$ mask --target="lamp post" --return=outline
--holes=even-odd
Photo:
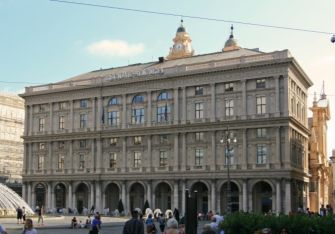
[[[220,139],[220,143],[225,144],[224,151],[225,158],[227,167],[227,195],[226,193],[227,199],[227,212],[228,214],[231,213],[231,190],[230,171],[230,162],[231,156],[230,154],[232,150],[231,146],[231,142],[236,143],[236,137],[232,137],[228,126],[224,136]]]

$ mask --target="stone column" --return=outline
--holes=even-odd
[[[276,211],[277,215],[279,215],[281,211],[281,191],[280,180],[276,181]]]
[[[179,123],[179,98],[178,96],[179,92],[179,88],[175,88],[174,91],[174,115],[173,122],[175,125]]]
[[[212,212],[216,213],[216,203],[215,205],[216,197],[216,189],[215,182],[216,184],[215,180],[212,180],[211,183],[211,206],[209,210],[212,210]]]
[[[280,134],[280,127],[277,127],[276,130],[276,149],[275,154],[276,160],[275,159],[276,164],[278,164],[277,168],[281,168],[282,159],[281,158],[281,152],[280,154],[281,149]]]
[[[248,212],[248,199],[247,192],[248,194],[247,187],[247,180],[244,180],[242,186],[243,186],[242,189],[243,205],[243,210],[244,212]]]
[[[122,171],[125,172],[126,172],[127,166],[127,150],[126,145],[127,137],[123,137],[122,140],[122,148],[123,166]]]
[[[47,208],[51,209],[52,207],[51,195],[52,189],[52,185],[50,181],[48,184],[47,182],[47,205],[46,203],[47,207]]]
[[[274,77],[275,81],[275,100],[276,98],[275,103],[275,116],[278,117],[280,116],[280,84],[279,80],[280,76],[276,76]]]
[[[104,116],[103,115],[105,114],[103,110],[104,106],[103,108],[103,104],[102,97],[98,97],[98,116],[97,125],[97,129],[99,132],[102,128],[103,124],[104,124],[102,120],[104,119],[104,121],[106,121]]]
[[[91,98],[92,106],[92,115],[93,119],[91,125],[89,121],[88,122],[88,127],[92,128],[90,129],[94,131],[96,130],[97,117],[96,104],[96,97],[92,97],[94,98]]]
[[[173,191],[173,207],[171,207],[173,211],[175,207],[176,208],[179,210],[179,191],[178,180],[175,180],[173,186],[174,186]]]
[[[181,198],[182,202],[182,207],[180,212],[184,215],[186,210],[185,197],[185,195],[186,185],[184,180],[181,180],[181,184],[182,190],[181,192],[182,196],[182,200]]]
[[[152,171],[153,167],[152,150],[152,142],[151,135],[148,135],[147,148],[148,146],[147,150],[148,150],[147,156],[148,154],[148,163],[149,161],[148,166],[150,171]]]
[[[51,202],[51,208],[50,206],[51,209],[55,208],[55,197],[54,192],[55,191],[51,190],[51,200],[50,198]]]
[[[36,207],[36,195],[35,190],[36,189],[32,188],[32,194],[31,201],[32,199],[31,205],[32,203],[31,207]]]
[[[242,129],[242,169],[247,169],[248,165],[248,161],[247,144],[247,129]]]
[[[27,202],[27,196],[26,191],[27,193],[26,188],[26,183],[24,182],[22,182],[22,199]]]
[[[287,180],[285,183],[285,214],[289,214],[289,213],[291,210],[291,184],[290,180]]]
[[[47,168],[45,169],[47,170],[49,174],[53,174],[53,169],[56,169],[54,168],[53,168],[54,162],[53,164],[54,159],[53,161],[53,156],[52,152],[53,152],[52,148],[53,146],[53,142],[48,142],[48,154],[49,164]]]
[[[74,130],[74,100],[70,100],[70,132],[73,132]]]
[[[147,102],[147,118],[146,116],[147,122],[147,126],[150,127],[152,123],[152,100],[151,91],[148,91],[147,94],[148,101]],[[145,212],[144,210],[143,212]]]
[[[182,133],[182,159],[182,170],[184,171],[186,170],[187,162],[187,157],[186,153],[187,155],[186,148],[186,133]]]
[[[29,112],[29,135],[31,136],[34,130],[33,119],[33,115],[34,105],[30,105]]]
[[[96,159],[96,171],[97,173],[101,173],[102,171],[102,146],[101,139],[96,139],[97,148]]]
[[[75,207],[77,210],[76,201],[76,194],[74,191],[72,201],[72,206],[73,210]]]
[[[28,160],[29,158],[28,165],[29,165],[28,168],[28,174],[32,174],[34,168],[33,167],[33,160],[34,162],[33,153],[33,143],[28,143],[29,145],[29,153]]]
[[[182,90],[182,124],[186,124],[187,116],[187,108],[186,103],[187,105],[186,94],[186,87],[183,87]]]
[[[247,106],[247,102],[246,87],[246,80],[242,80],[241,83],[242,81],[242,88],[241,86],[242,92],[242,102],[241,115],[242,119],[246,119],[248,114]]]
[[[28,174],[29,168],[29,143],[24,143],[24,151],[23,166],[23,174]]]
[[[72,201],[72,192],[73,194],[72,189],[72,183],[70,180],[68,187],[68,207],[72,208],[72,209],[75,207],[72,207],[73,202]]]
[[[96,210],[100,212],[100,214],[102,210],[101,203],[101,185],[99,181],[96,181],[95,184],[95,206]]]
[[[128,128],[127,127],[127,105],[126,94],[123,94],[122,97],[122,108],[123,106],[122,110],[123,114],[122,112],[122,129]]]
[[[210,119],[211,117],[211,122],[215,122],[216,118],[216,88],[215,84],[210,84],[211,88],[211,115]]]
[[[178,133],[175,133],[174,136],[174,171],[178,171],[179,169],[179,143],[178,145],[179,141],[179,138]]]
[[[92,161],[90,171],[91,172],[93,173],[97,165],[96,164],[97,159],[96,161],[95,148],[95,139],[92,139],[91,150],[91,157]]]
[[[129,210],[129,207],[127,206],[126,197],[126,185],[124,180],[121,185],[121,196],[122,202],[124,206],[125,212],[126,214]]]
[[[69,143],[69,160],[68,173],[70,173],[74,172],[74,166],[73,162],[74,158],[73,151],[73,140],[70,140]]]
[[[28,205],[32,207],[32,192],[31,183],[29,182],[27,182],[27,193],[28,191],[27,198],[27,203],[30,204]]]
[[[24,136],[27,136],[29,133],[29,126],[28,122],[29,116],[28,118],[29,112],[29,105],[25,105],[25,109],[24,124]]]
[[[50,123],[49,130],[51,134],[53,131],[53,103],[51,102],[49,103],[50,111],[50,117],[49,115],[50,118],[49,119]]]
[[[288,90],[289,85],[288,82],[289,82],[288,77],[286,74],[283,78],[283,83],[287,85],[284,85],[284,91],[283,96],[288,98],[288,100],[285,100],[287,101],[283,103],[283,116],[288,116],[289,114],[289,104],[287,103],[290,103],[290,96]]]
[[[217,162],[216,147],[216,132],[214,131],[212,132],[211,133],[211,144],[212,158],[210,166],[211,170],[215,171],[216,169]]]
[[[90,182],[90,204],[88,208],[91,209],[89,208],[93,206],[91,205],[95,205],[96,208],[96,205],[94,201],[94,182]]]
[[[149,180],[147,183],[147,199],[150,207],[154,207],[153,206],[151,202],[152,201],[151,196],[151,192],[152,188],[151,190],[152,182]],[[143,213],[145,212],[144,210]]]

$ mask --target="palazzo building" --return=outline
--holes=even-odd
[[[160,57],[159,61],[93,71],[53,84],[28,87],[21,96],[25,99],[25,112],[23,196],[31,206],[42,205],[47,209],[68,207],[75,208],[80,212],[86,207],[94,206],[100,211],[104,208],[116,209],[121,198],[126,211],[136,207],[142,208],[146,200],[151,208],[164,210],[177,207],[183,214],[185,210],[184,190],[197,191],[197,203],[199,211],[227,212],[227,169],[229,165],[231,188],[231,209],[260,212],[270,211],[287,213],[309,205],[308,137],[310,133],[307,118],[307,90],[313,84],[288,50],[265,53],[255,49],[242,48],[237,44],[232,32],[223,49],[214,53],[195,55],[191,45],[191,39],[184,26],[180,25],[169,54],[166,58]],[[226,135],[236,137],[236,143],[232,142],[227,146]]]
[[[311,176],[310,181],[310,186],[309,190],[310,196],[310,210],[315,212],[319,212],[320,207],[322,203],[326,207],[327,204],[333,206],[333,171],[331,162],[327,153],[327,121],[329,121],[331,116],[330,115],[329,103],[323,89],[322,93],[318,101],[316,95],[314,98],[313,105],[310,109],[314,115],[309,119],[309,127],[311,132],[311,136],[309,142],[309,168]]]
[[[23,141],[21,137],[23,135],[24,127],[24,100],[18,96],[13,94],[7,93],[1,93],[0,96],[0,177],[6,178],[5,181],[9,183],[20,183],[22,179],[23,155],[24,148],[23,145]]]

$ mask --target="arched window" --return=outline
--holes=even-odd
[[[139,95],[138,95],[134,96],[134,97],[132,101],[133,104],[140,103],[144,102],[144,100],[143,96]]]
[[[111,97],[113,98],[110,98],[108,102],[108,106],[116,105],[119,104],[118,99],[115,97]]]
[[[158,101],[167,100],[171,98],[169,93],[167,91],[163,91],[158,95],[157,100]]]

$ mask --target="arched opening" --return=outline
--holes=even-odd
[[[197,207],[198,211],[204,213],[202,214],[207,214],[208,210],[208,190],[207,186],[203,183],[202,182],[198,182],[192,186],[191,192],[197,191]]]
[[[55,206],[58,212],[60,208],[61,209],[66,208],[66,189],[64,185],[65,184],[57,184],[55,187],[54,191],[55,195]]]
[[[264,181],[260,182],[259,182],[254,185],[252,194],[253,196],[253,211],[256,212],[263,213],[267,213],[272,210],[272,199],[273,201],[272,194],[273,192],[271,186],[266,182],[262,182]]]
[[[133,210],[134,208],[138,208],[143,209],[144,205],[144,190],[143,186],[139,183],[136,183],[131,186],[129,196],[130,205],[130,209]],[[151,205],[150,203],[149,205]]]
[[[35,202],[36,206],[43,207],[41,206],[45,207],[46,203],[45,204],[46,198],[46,189],[44,185],[40,183],[35,186],[35,193],[36,197]]]
[[[171,189],[169,185],[165,183],[161,183],[159,184],[158,184],[155,190],[155,206],[156,210],[157,208],[161,209],[162,213],[166,211],[164,210],[171,209]]]
[[[105,194],[106,195],[105,202],[107,208],[109,208],[110,212],[111,212],[118,208],[118,204],[120,196],[120,193],[119,188],[116,184],[112,183],[106,187]]]
[[[227,187],[228,183],[227,182],[221,187],[220,194],[220,209],[221,213],[226,213],[228,208],[228,202],[227,204],[228,195],[230,195],[230,206],[231,212],[234,212],[239,211],[239,191],[238,187],[234,182],[230,182],[230,194],[227,193]]]
[[[89,190],[86,184],[82,183],[77,187],[75,195],[76,199],[76,207],[79,214],[81,214],[82,213],[84,208],[88,208],[88,198]]]

